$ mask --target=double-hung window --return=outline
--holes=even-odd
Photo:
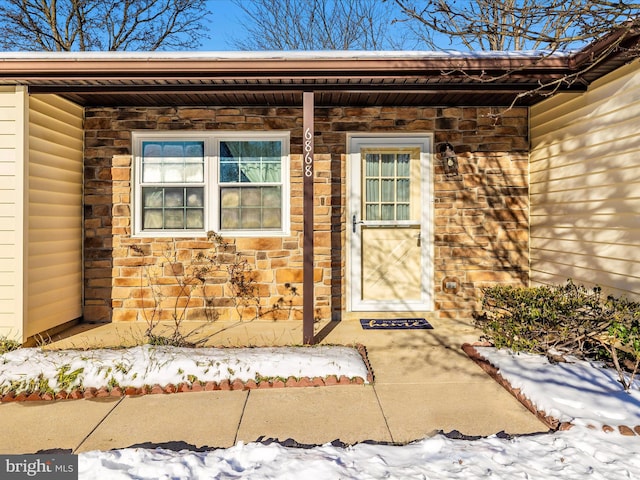
[[[133,190],[134,234],[141,236],[200,236],[211,230],[227,235],[242,236],[288,235],[289,157],[289,133],[253,133],[217,132],[211,133],[139,132],[134,134]]]

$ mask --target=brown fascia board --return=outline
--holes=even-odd
[[[614,30],[610,33],[586,46],[582,49],[571,55],[569,59],[569,67],[574,70],[578,70],[583,69],[612,47],[617,46],[604,58],[602,58],[600,63],[605,63],[626,54],[629,61],[638,57],[638,53],[628,55],[628,51],[633,49],[637,50],[640,45],[640,20],[633,21]],[[614,70],[617,65],[614,65],[610,70]]]
[[[188,78],[201,79],[275,80],[310,79],[338,79],[424,77],[432,76],[442,78],[445,71],[451,76],[468,75],[514,71],[521,75],[525,72],[533,77],[565,74],[568,66],[568,57],[562,55],[543,57],[532,55],[483,56],[458,54],[418,58],[414,55],[405,58],[400,54],[394,58],[337,58],[324,57],[320,58],[260,58],[249,55],[245,58],[191,58],[179,59],[155,56],[144,58],[116,55],[112,57],[93,58],[89,55],[67,56],[56,58],[52,55],[30,58],[0,58],[0,79],[36,83],[40,80],[71,80],[75,81],[110,80],[176,80]]]

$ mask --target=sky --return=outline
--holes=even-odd
[[[212,11],[212,17],[213,21],[211,27],[210,40],[203,40],[203,45],[198,49],[204,51],[221,51],[236,50],[231,43],[232,37],[236,38],[240,37],[239,30],[241,28],[240,21],[242,14],[242,10],[235,5],[231,0],[208,0],[207,2],[210,10]]]

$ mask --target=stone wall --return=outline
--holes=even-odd
[[[186,108],[88,108],[85,113],[85,320],[135,321],[154,315],[154,305],[161,305],[160,317],[168,319],[176,312],[186,319],[202,319],[212,314],[222,319],[254,318],[259,309],[263,318],[300,319],[302,299],[302,108]],[[468,318],[477,306],[481,286],[496,283],[528,283],[527,109],[500,110],[485,108],[317,108],[315,131],[315,265],[316,317],[339,319],[345,308],[346,132],[433,132],[436,147],[443,142],[453,143],[459,158],[459,175],[445,176],[441,161],[434,155],[435,247],[435,280],[436,316],[448,318]],[[254,292],[244,306],[228,280],[227,268],[222,268],[188,298],[179,281],[190,278],[198,251],[213,256],[212,243],[203,239],[131,238],[131,132],[143,130],[286,130],[291,132],[291,235],[283,238],[226,238],[227,245],[216,252],[224,265],[245,265]],[[455,279],[461,287],[455,291],[443,291],[443,280]]]

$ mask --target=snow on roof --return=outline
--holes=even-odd
[[[548,57],[564,58],[570,56],[568,52],[536,50],[530,51],[458,51],[454,50],[438,51],[333,51],[324,50],[320,51],[190,51],[116,52],[98,52],[94,51],[76,52],[1,52],[0,60],[64,60],[75,61],[98,60],[171,60],[274,60],[278,61],[297,60],[328,60],[332,59],[351,60],[419,59],[476,58],[494,59],[511,58],[525,58]]]

